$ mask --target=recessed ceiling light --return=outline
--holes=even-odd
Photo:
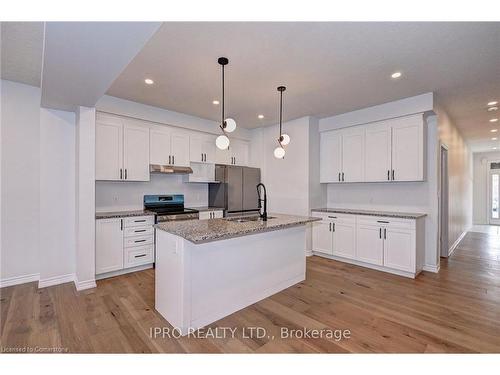
[[[395,72],[390,76],[394,79],[396,79],[401,77],[402,75],[402,73],[400,72]]]
[[[492,137],[491,140],[495,141],[498,139],[496,137]]]
[[[492,147],[492,149],[496,150],[498,148],[496,147]]]
[[[488,110],[489,111],[497,111],[498,109],[498,107],[494,106],[493,107],[489,107]]]
[[[146,84],[151,85],[155,82],[151,79],[149,77],[148,79],[147,77],[144,81]]]
[[[498,129],[492,129],[489,131],[493,133],[498,132]]]
[[[264,117],[265,116],[261,114],[259,115],[258,116],[259,119],[263,119]]]
[[[217,100],[213,100],[212,104],[213,103],[214,105],[218,105],[221,103]]]
[[[489,122],[493,122],[491,123],[496,122],[498,121],[498,118],[493,118],[489,120]]]
[[[494,106],[498,104],[498,102],[496,101],[491,101],[486,104],[489,106]]]

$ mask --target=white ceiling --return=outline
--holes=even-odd
[[[487,121],[493,117],[500,117],[500,113],[486,112],[486,102],[500,99],[500,23],[165,23],[111,85],[106,94],[214,120],[220,119],[220,106],[214,106],[211,100],[220,99],[220,67],[217,63],[218,56],[226,56],[231,60],[227,69],[227,115],[235,118],[240,126],[251,128],[276,123],[278,112],[278,85],[284,84],[288,87],[284,97],[284,119],[288,120],[308,115],[326,117],[431,91],[459,127],[474,151],[486,151],[496,144],[500,149],[500,142],[490,141],[492,124]],[[43,23],[2,23],[2,78],[35,85],[40,84],[43,37]],[[396,69],[403,71],[403,77],[396,81],[389,78]],[[146,77],[154,78],[155,84],[149,87],[143,83]],[[257,120],[257,114],[265,114],[265,120]]]
[[[240,126],[251,128],[276,123],[278,111],[278,94],[275,87],[286,84],[284,117],[288,120],[307,115],[325,117],[430,91],[434,91],[439,102],[450,114],[466,138],[474,142],[481,140],[480,144],[474,143],[476,149],[488,148],[490,114],[484,108],[490,99],[500,99],[500,23],[165,23],[112,85],[107,94],[214,120],[220,120],[220,108],[213,105],[211,100],[220,98],[220,68],[216,61],[219,56],[227,56],[230,61],[227,71],[227,115],[235,118]],[[398,70],[403,71],[403,78],[398,81],[390,80],[390,74]],[[155,84],[151,86],[144,85],[144,77],[154,78]],[[265,120],[257,120],[257,114],[265,114]]]
[[[44,26],[42,22],[1,22],[1,78],[40,87],[43,46]]]

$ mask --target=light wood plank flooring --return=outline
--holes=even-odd
[[[0,334],[2,351],[14,347],[59,347],[70,352],[120,353],[124,352],[147,353],[228,353],[327,352],[334,353],[357,352],[500,352],[500,235],[470,232],[461,242],[451,258],[442,260],[440,274],[425,273],[413,280],[317,257],[307,258],[307,279],[299,284],[229,316],[209,326],[237,328],[235,337],[217,338],[150,338],[150,327],[169,327],[168,323],[154,310],[154,270],[148,270],[100,281],[96,289],[77,292],[72,283],[40,289],[33,283],[1,289]],[[280,327],[350,329],[352,338],[339,341],[323,338],[279,338]],[[266,337],[243,338],[243,327],[265,327]]]

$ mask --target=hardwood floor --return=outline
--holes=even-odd
[[[283,352],[327,352],[334,353],[357,352],[500,352],[500,235],[471,232],[465,236],[451,258],[442,260],[440,274],[425,273],[413,280],[317,257],[307,258],[307,279],[299,284],[229,316],[209,326],[237,328],[234,338],[228,335],[224,338],[152,338],[149,333],[152,327],[171,327],[154,309],[154,270],[149,270],[99,281],[96,289],[77,292],[72,283],[40,289],[33,283],[1,289],[0,335],[2,352],[14,348],[61,348],[70,352],[120,353],[125,352],[147,353],[252,352],[270,353]],[[350,338],[341,340],[322,338],[280,338],[280,327],[320,329],[348,329],[351,333]],[[243,327],[263,327],[266,331],[266,337],[244,337]]]

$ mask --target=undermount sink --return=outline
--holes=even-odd
[[[247,217],[243,217],[229,218],[225,219],[228,221],[241,223],[259,221],[263,221],[261,217],[257,216],[251,216]],[[267,220],[273,219],[276,217],[269,216],[268,215]]]

